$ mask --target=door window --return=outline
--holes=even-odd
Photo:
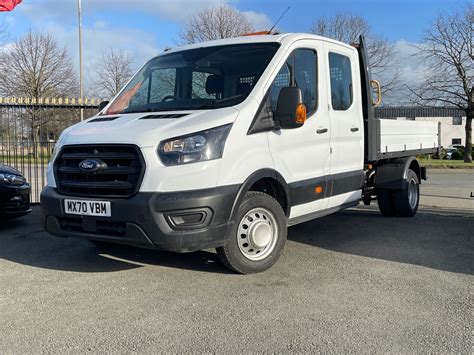
[[[346,110],[351,106],[353,98],[351,65],[350,58],[346,56],[335,53],[329,53],[330,79],[332,108],[335,110]]]
[[[317,56],[315,51],[310,49],[295,49],[290,55],[287,60],[278,73],[273,82],[270,88],[270,97],[272,110],[275,111],[278,98],[281,88],[291,86],[295,86],[301,89],[303,101],[309,114],[315,111],[317,104]]]

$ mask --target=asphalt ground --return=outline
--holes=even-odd
[[[429,171],[430,180],[422,186],[422,206],[414,219],[382,218],[374,206],[357,208],[291,227],[284,254],[276,265],[265,273],[245,276],[232,274],[221,265],[212,250],[186,254],[177,254],[119,246],[101,249],[84,240],[56,238],[42,231],[37,206],[30,216],[0,225],[0,349],[1,353],[74,352],[328,352],[472,352],[473,260],[473,199],[469,198],[474,182],[470,171]]]

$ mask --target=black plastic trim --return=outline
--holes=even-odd
[[[286,216],[289,216],[291,207],[291,199],[290,194],[289,187],[285,180],[281,174],[274,170],[269,168],[265,168],[256,171],[249,176],[241,186],[232,207],[231,218],[235,216],[242,201],[245,195],[254,184],[258,181],[265,178],[270,178],[274,180],[282,186],[284,190],[287,203],[287,207],[285,212]]]
[[[270,88],[264,97],[261,102],[252,121],[248,130],[247,135],[264,132],[267,132],[273,130],[275,126],[275,123],[273,117],[273,113],[271,110],[271,115],[266,115],[264,111],[267,110],[268,112],[268,104],[270,92]]]
[[[292,206],[300,205],[321,199],[330,197],[362,189],[365,175],[363,170],[357,170],[355,171],[347,172],[309,179],[291,183],[289,185]],[[315,189],[318,186],[322,187],[322,193],[317,193]]]
[[[114,199],[97,197],[93,199],[111,201],[111,217],[80,217],[82,221],[82,228],[75,231],[68,231],[61,228],[60,218],[74,216],[64,212],[64,199],[70,197],[58,193],[54,188],[46,187],[41,194],[41,202],[42,222],[46,230],[52,234],[65,237],[70,236],[127,244],[143,247],[179,252],[187,252],[223,246],[228,238],[228,228],[231,224],[231,213],[240,185],[229,185],[215,188],[162,193],[156,192],[140,192],[130,198]],[[173,214],[179,214],[191,210],[212,211],[205,223],[194,228],[177,230],[171,226],[166,217]],[[99,221],[107,221],[115,223],[124,223],[125,229],[123,236],[109,235],[98,232],[94,225]]]
[[[406,179],[408,170],[414,161],[416,163],[415,172],[420,180],[420,185],[423,177],[421,169],[419,166],[418,162],[414,156],[407,157],[389,161],[376,167],[376,170],[374,182],[374,187],[377,189],[390,189],[394,190],[399,189],[404,189],[407,183]],[[426,179],[426,171],[424,176]]]
[[[172,229],[177,230],[189,230],[203,228],[207,228],[210,224],[212,220],[213,214],[212,209],[205,207],[201,207],[203,208],[180,210],[176,210],[169,212],[165,212],[164,215],[168,223]],[[178,224],[175,223],[175,218],[179,217],[193,215],[197,214],[201,214],[203,218],[198,222],[194,223]]]
[[[88,123],[102,122],[106,122],[115,120],[122,116],[100,116],[100,117],[89,120]]]

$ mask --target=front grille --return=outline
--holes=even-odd
[[[106,220],[96,220],[95,223],[96,228],[94,232],[87,231],[83,228],[82,219],[79,217],[59,217],[58,220],[61,227],[64,231],[80,233],[84,233],[102,236],[122,237],[125,235],[126,227],[126,222],[118,222]]]
[[[30,206],[29,201],[26,196],[16,196],[5,202],[4,207],[3,207],[5,212],[9,213],[26,211],[29,210]]]
[[[74,146],[65,146],[56,160],[54,164],[54,169],[58,190],[61,193],[67,195],[97,197],[95,196],[108,197],[129,197],[138,191],[144,174],[145,166],[143,158],[138,147],[131,145],[78,145]],[[106,164],[101,169],[95,172],[85,172],[78,167],[83,160],[96,159]]]

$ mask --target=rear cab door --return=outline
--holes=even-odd
[[[325,69],[325,74],[327,78],[327,91],[329,95],[327,107],[328,107],[331,131],[330,136],[331,161],[330,166],[331,174],[328,180],[329,197],[328,208],[349,204],[360,199],[364,178],[364,133],[360,78],[357,51],[351,47],[327,41],[324,43],[326,60],[328,64]]]

